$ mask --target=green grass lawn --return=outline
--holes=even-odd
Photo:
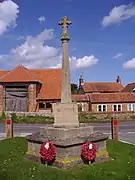
[[[75,168],[71,170],[67,170],[67,171],[56,169],[57,168],[46,167],[43,165],[35,163],[24,158],[27,148],[27,143],[25,139],[23,138],[18,138],[18,137],[10,140],[6,140],[0,141],[0,180],[56,180],[126,180],[130,179],[135,180],[135,146],[121,143],[122,142],[115,142],[111,140],[108,140],[107,145],[109,152],[110,155],[112,159],[110,162],[102,164],[86,166],[84,166],[80,168]]]

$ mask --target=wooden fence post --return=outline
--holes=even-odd
[[[111,118],[111,127],[112,135],[112,139],[118,141],[118,119],[115,119]]]
[[[13,126],[12,119],[10,114],[8,114],[5,122],[5,128],[6,134],[6,138],[13,138]]]

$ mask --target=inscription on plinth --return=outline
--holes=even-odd
[[[67,128],[72,127],[79,127],[78,114],[78,107],[76,103],[56,103],[54,104],[53,105],[54,121],[54,127],[63,127]]]

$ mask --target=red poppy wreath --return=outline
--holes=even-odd
[[[84,160],[90,163],[91,162],[93,162],[96,158],[96,147],[94,143],[87,141],[89,142],[84,143],[82,146],[82,150],[81,155]]]
[[[42,161],[42,162],[47,163],[47,164],[51,162],[55,159],[56,153],[56,148],[52,142],[50,141],[46,141],[48,142],[43,143],[40,148],[40,157]]]

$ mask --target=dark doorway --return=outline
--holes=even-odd
[[[28,110],[28,88],[24,86],[16,86],[18,87],[12,86],[6,86],[5,91],[5,101],[4,103],[5,107],[5,111],[9,111],[22,112],[27,112]]]

